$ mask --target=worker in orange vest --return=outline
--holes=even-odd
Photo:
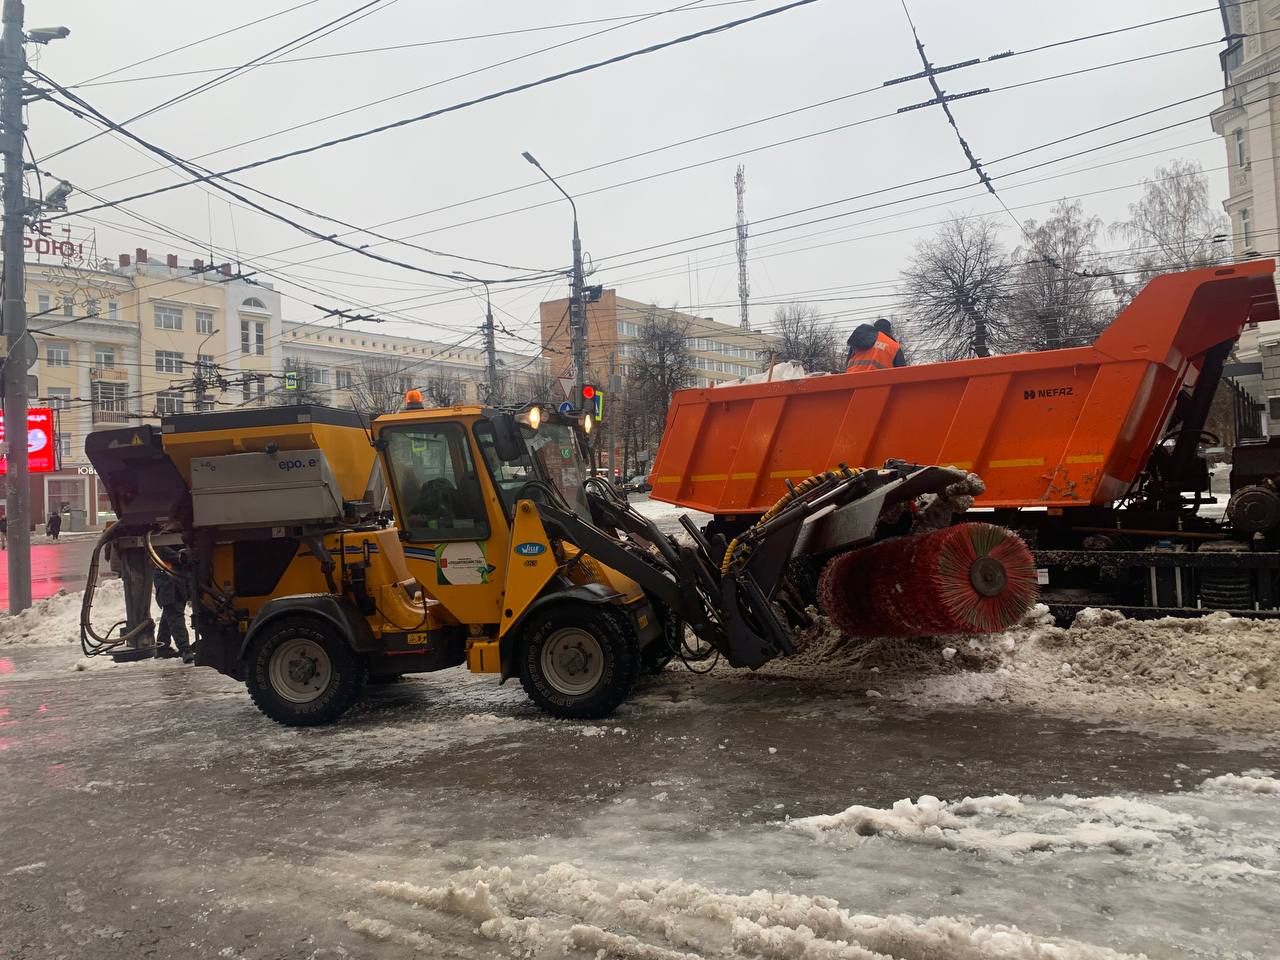
[[[894,338],[890,321],[880,317],[872,325],[860,324],[848,338],[849,351],[846,372],[863,372],[908,365],[900,343]]]

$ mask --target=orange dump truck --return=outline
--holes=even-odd
[[[1274,610],[1280,575],[1280,446],[1263,441],[1236,447],[1227,520],[1203,516],[1199,508],[1212,498],[1202,448],[1219,444],[1204,430],[1232,348],[1245,325],[1278,319],[1273,260],[1257,261],[1159,276],[1087,347],[677,392],[649,478],[654,498],[714,515],[707,533],[731,536],[765,512],[791,481],[840,464],[869,467],[893,459],[960,467],[979,474],[987,487],[976,506],[989,509],[1037,548],[1046,599],[1064,615],[1084,605],[1103,603],[1137,612],[1192,613],[1207,609]]]

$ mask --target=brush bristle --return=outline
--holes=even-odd
[[[859,636],[917,636],[937,634],[975,634],[997,632],[1017,623],[1035,601],[1037,592],[1034,561],[1024,542],[1007,529],[988,524],[959,524],[938,531],[890,540],[836,557],[824,569],[819,585],[819,598],[825,612],[844,634]],[[992,596],[986,596],[973,585],[971,572],[974,562],[987,556],[1001,563],[1006,583]]]

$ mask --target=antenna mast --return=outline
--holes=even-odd
[[[737,235],[736,248],[738,264],[738,289],[740,304],[740,328],[750,329],[748,311],[749,284],[748,279],[746,242],[748,234],[748,226],[746,221],[744,200],[745,192],[745,173],[743,165],[738,165],[734,182],[737,196]]]

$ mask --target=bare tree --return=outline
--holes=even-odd
[[[439,407],[453,406],[465,402],[467,398],[465,381],[455,373],[445,368],[441,367],[428,371],[425,375],[419,374],[414,377],[414,386],[421,391],[428,406]]]
[[[352,377],[350,391],[351,401],[353,408],[371,419],[400,409],[403,403],[406,384],[410,379],[411,369],[408,361],[393,357],[378,357],[363,361]]]
[[[807,372],[843,372],[844,368],[838,337],[831,323],[825,320],[815,306],[798,303],[790,303],[776,307],[773,317],[773,331],[780,341],[772,352],[777,362],[798,362]]]
[[[1012,307],[1020,350],[1038,350],[1090,344],[1107,323],[1112,307],[1107,279],[1090,271],[1098,250],[1097,241],[1103,227],[1100,217],[1086,216],[1082,203],[1076,200],[1058,202],[1043,223],[1027,220],[1023,228],[1029,243],[1014,253],[1016,265]]]
[[[693,384],[695,365],[688,345],[687,324],[655,306],[650,306],[648,313],[640,325],[639,334],[633,347],[634,353],[628,363],[630,379],[635,397],[648,405],[650,415],[660,417],[659,422],[664,424],[672,393]]]
[[[915,341],[906,344],[919,354],[945,360],[988,355],[1009,345],[1012,338],[1010,318],[1011,298],[1009,281],[1014,268],[998,237],[996,226],[990,219],[956,216],[942,225],[936,236],[918,242],[912,259],[902,274],[902,310]]]
[[[1127,303],[1149,279],[1160,273],[1201,267],[1215,262],[1221,253],[1220,242],[1229,232],[1229,225],[1223,215],[1216,211],[1210,197],[1209,183],[1198,161],[1175,159],[1166,166],[1156,167],[1154,178],[1143,180],[1143,196],[1129,206],[1129,219],[1113,225],[1112,232],[1129,243],[1129,271],[1114,278],[1113,287],[1118,298]]]

